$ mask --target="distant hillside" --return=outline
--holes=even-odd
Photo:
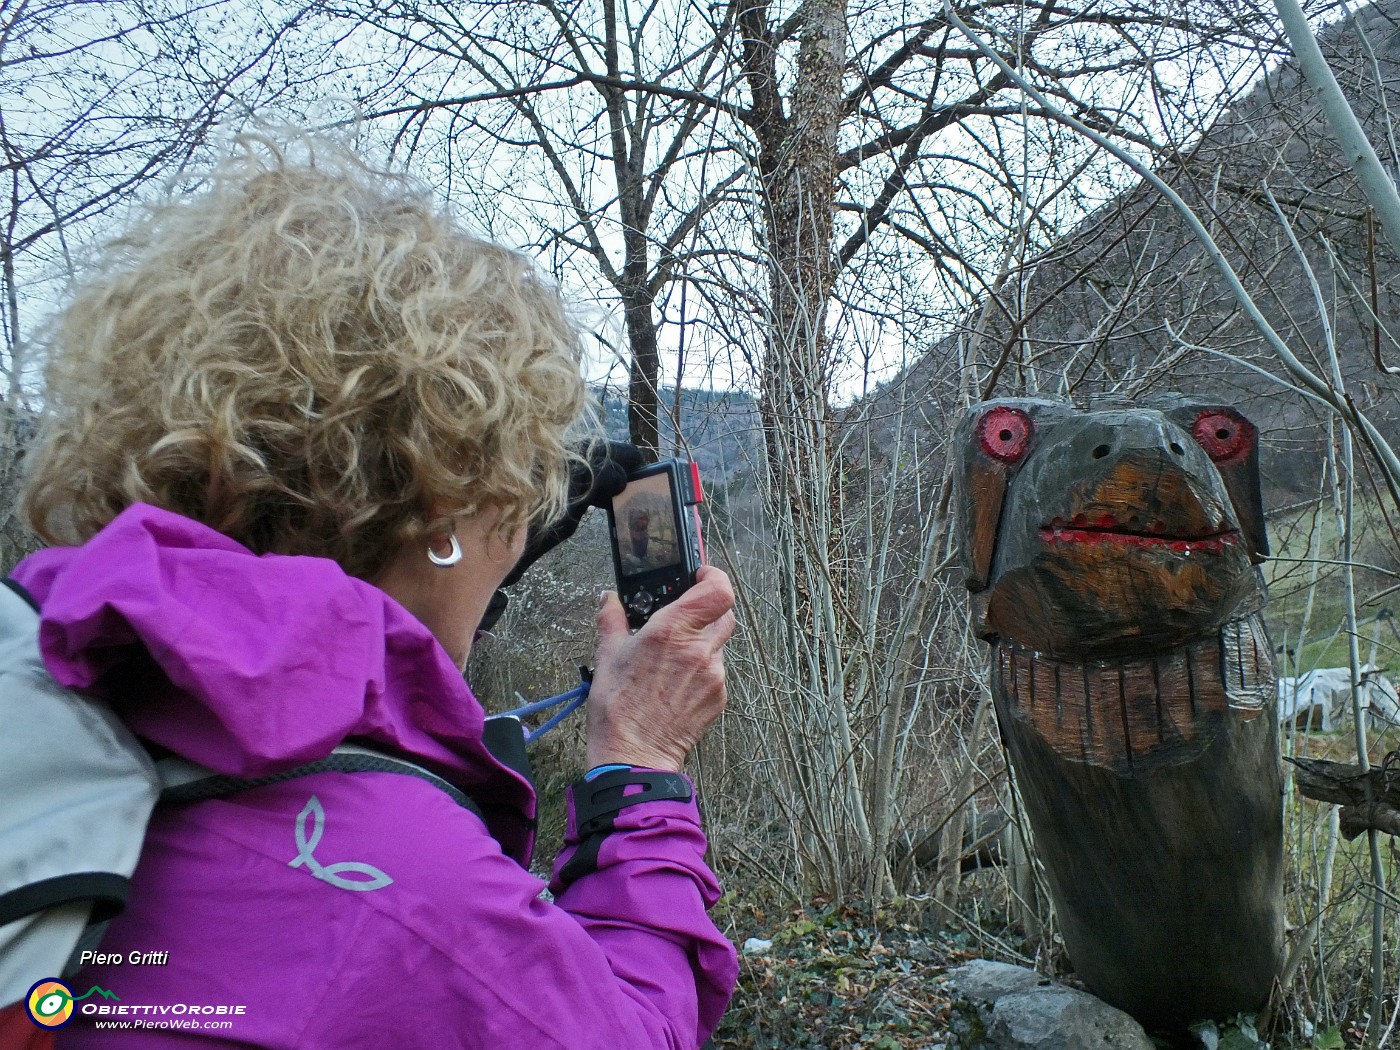
[[[710,486],[726,485],[741,475],[752,475],[760,465],[762,439],[757,402],[745,393],[682,389],[680,409],[681,452],[676,450],[674,421],[671,417],[675,402],[675,389],[665,387],[660,394],[662,417],[660,423],[662,454],[688,455],[700,464],[702,475]],[[612,439],[627,439],[627,400],[621,392],[598,391],[605,429]]]
[[[1262,427],[1266,486],[1273,506],[1315,492],[1325,433],[1325,412],[1250,368],[1282,373],[1195,239],[1153,189],[1141,184],[1093,214],[1042,258],[1029,280],[1022,316],[993,315],[990,334],[979,349],[983,376],[1000,363],[999,393],[1068,393],[1081,403],[1107,391],[1183,390],[1235,402]],[[1317,276],[1349,392],[1390,437],[1400,434],[1400,382],[1376,363],[1400,367],[1400,348],[1392,334],[1377,331],[1369,303],[1373,295],[1382,321],[1396,318],[1400,261],[1382,233],[1368,231],[1368,208],[1310,90],[1290,64],[1272,71],[1244,100],[1221,117],[1190,153],[1159,171],[1201,216],[1262,310],[1297,355],[1319,374],[1330,375],[1324,324],[1308,276],[1268,198],[1272,194]],[[1390,158],[1388,113],[1400,113],[1400,0],[1386,0],[1326,29],[1319,41],[1382,158]],[[935,375],[948,359],[951,342],[936,348],[914,374]]]

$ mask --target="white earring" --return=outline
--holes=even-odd
[[[438,555],[429,545],[428,552],[428,558],[433,565],[444,568],[456,565],[462,558],[462,550],[455,534],[450,534],[450,552],[446,555]]]

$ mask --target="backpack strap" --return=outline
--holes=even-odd
[[[19,597],[37,614],[40,610],[38,603],[29,592],[29,591],[16,581],[9,577],[6,577],[0,582]]]
[[[460,789],[443,778],[416,764],[360,745],[341,744],[326,758],[275,774],[254,778],[241,778],[218,774],[202,766],[174,757],[161,759],[155,764],[163,785],[159,802],[177,804],[224,797],[242,791],[279,783],[322,772],[384,772],[410,776],[426,781],[449,796],[460,806],[482,817],[482,812],[476,802]]]

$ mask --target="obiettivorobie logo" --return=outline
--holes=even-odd
[[[75,996],[69,986],[57,979],[43,979],[32,986],[25,1001],[27,1014],[33,1023],[44,1028],[59,1028],[71,1022],[75,1013],[75,1004],[97,994],[104,999],[119,1001],[119,997],[113,992],[94,985],[82,996]]]
[[[33,1023],[41,1028],[52,1029],[66,1026],[80,1014],[94,1021],[98,1027],[141,1028],[232,1028],[234,1018],[247,1015],[247,1004],[179,1001],[174,1003],[158,1004],[124,1001],[114,992],[94,985],[81,995],[75,995],[69,985],[57,978],[48,978],[33,984],[25,1000],[26,1012]]]

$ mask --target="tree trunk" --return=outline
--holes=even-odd
[[[835,273],[833,245],[838,133],[847,47],[846,6],[843,0],[825,0],[804,6],[796,75],[787,115],[777,88],[775,45],[764,0],[740,0],[738,21],[744,36],[744,71],[751,93],[764,214],[769,293],[767,346],[763,364],[761,406],[767,456],[767,504],[781,558],[779,582],[784,669],[801,698],[808,755],[820,793],[800,800],[809,821],[808,833],[832,844],[831,869],[815,873],[826,891],[839,898],[863,881],[864,871],[882,893],[890,879],[883,850],[874,855],[851,716],[857,698],[848,696],[844,637],[849,631],[838,555],[840,510],[830,435],[831,350],[825,324]]]

